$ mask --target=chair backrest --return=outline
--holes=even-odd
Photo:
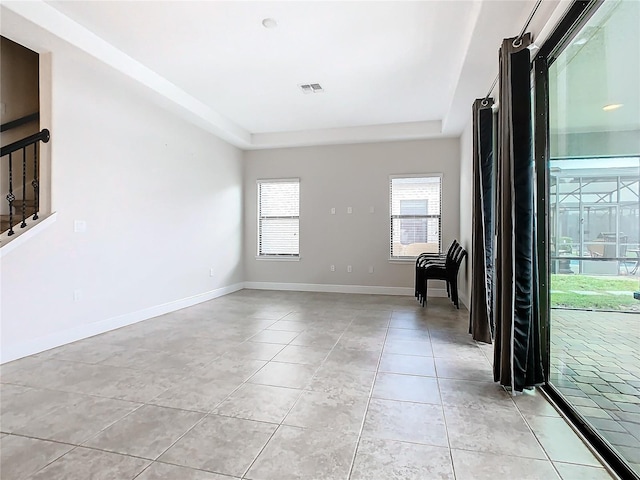
[[[424,252],[419,255],[416,259],[416,267],[419,266],[425,262],[431,260],[435,258],[442,258],[437,255],[432,253]],[[453,253],[454,249],[459,246],[459,242],[455,238],[450,245],[447,251],[445,258],[449,258]]]
[[[446,262],[447,266],[451,264],[455,263],[458,256],[463,249],[463,248],[458,242],[455,247],[452,249],[451,253],[447,255]]]
[[[449,261],[447,263],[447,271],[449,275],[453,276],[457,276],[461,264],[463,260],[467,255],[466,250],[460,246],[460,248],[456,251],[456,255]]]
[[[455,247],[459,245],[459,242],[456,240],[458,239],[454,239],[449,247],[447,251],[447,256],[451,255],[453,252]]]

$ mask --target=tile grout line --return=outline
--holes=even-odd
[[[435,356],[432,357],[434,365],[434,369],[437,386],[441,404],[440,405],[441,407],[447,442],[449,453],[449,457],[451,464],[451,469],[453,476],[453,480],[455,480],[457,476],[456,474],[454,461],[449,432],[446,415],[445,416],[444,402],[442,397],[442,393],[440,383],[440,378],[435,360]],[[431,332],[431,327],[428,327],[432,355],[435,355],[433,348],[433,344]]]
[[[134,480],[138,478],[146,471],[155,463],[155,461],[151,461],[150,463],[137,474],[134,476],[132,480]]]
[[[549,454],[536,433],[518,406],[514,399],[516,395],[513,395],[513,392],[508,392],[505,386],[501,386],[510,396],[511,400],[530,433],[532,434],[545,456],[545,457],[557,475],[560,480],[563,480],[563,478]],[[555,418],[554,416],[549,418]]]
[[[63,442],[58,440],[50,439],[16,433],[11,433],[7,435],[17,436],[25,438],[29,438],[37,440],[58,443],[72,446],[73,448],[63,454],[31,474],[34,475],[50,465],[53,462],[58,460],[78,448],[84,448],[111,453],[119,454],[119,453],[87,446],[85,444],[92,439],[96,437],[104,431],[112,426],[116,423],[125,418],[144,406],[141,402],[135,409],[112,422],[94,434],[82,440],[82,443]],[[120,454],[121,455],[137,458],[142,458],[127,454]],[[49,414],[44,414],[36,418],[36,420],[47,415]],[[107,397],[96,397],[99,398],[109,398]],[[130,402],[133,403],[140,403],[138,402]]]
[[[343,330],[338,339],[334,344],[315,370],[310,379],[301,390],[300,394],[284,416],[270,437],[247,468],[241,477],[241,479],[245,479],[250,470],[263,452],[271,440],[282,426],[287,426],[283,423],[286,419],[286,418],[296,406],[306,391],[305,389],[313,379],[318,371],[321,369],[327,359],[333,351],[348,328],[354,322],[352,320]],[[301,427],[292,427],[296,429]]]
[[[370,385],[368,398],[363,396],[367,400],[362,421],[360,425],[360,429],[358,434],[354,452],[349,471],[349,476],[353,475],[357,456],[360,444],[363,438],[363,432],[367,415],[370,408],[370,404],[373,398],[373,394],[377,377],[381,372],[381,358],[383,358],[387,341],[391,338],[396,338],[391,336],[393,328],[402,328],[400,327],[395,327],[390,324],[393,319],[393,312],[402,312],[402,310],[395,310],[391,308],[391,312],[389,320],[385,329],[385,333],[380,354],[378,357],[377,366],[373,373],[374,375],[373,383]],[[207,418],[212,417],[215,415],[226,416],[221,414],[214,414],[213,411],[222,403],[226,401],[243,386],[248,384],[248,380],[255,375],[270,363],[277,363],[272,360],[278,355],[276,354],[268,360],[266,360],[264,364],[249,376],[241,381],[241,384],[228,395],[212,409],[204,412],[200,411],[195,413],[202,415],[202,418],[199,420],[180,437],[179,440],[190,432],[199,424]],[[309,383],[311,379],[305,386],[299,389],[300,390],[291,406],[280,422],[277,424],[276,428],[269,438],[252,463],[249,468],[251,468],[278,431],[281,426],[285,426],[285,419],[298,404],[304,394],[313,390],[306,390],[310,387]],[[105,397],[93,394],[78,393],[73,391],[55,390],[62,392],[81,395],[89,397],[103,398],[107,398],[115,400],[129,402],[133,404],[139,404],[136,408],[100,431],[85,441],[85,443],[116,423],[134,413],[145,405],[156,406],[147,402],[152,400],[146,400],[142,402],[134,402],[127,400],[123,400],[112,397]],[[313,379],[320,369],[327,364],[326,362],[329,355],[334,352],[340,341],[342,339],[347,335],[349,329],[356,321],[360,317],[355,317],[347,323],[341,326],[342,331],[339,336],[337,341],[335,341],[329,351],[317,365],[318,365],[309,378]],[[67,454],[73,451],[78,447],[108,452],[109,451],[82,445],[70,444],[66,444],[72,447],[70,451],[63,454],[59,457],[48,464],[43,468],[47,467]],[[163,452],[154,461],[144,457],[143,459],[150,462],[142,471],[136,474],[136,478],[149,468],[155,462],[171,465],[177,465],[165,461],[161,462],[157,459],[166,452],[168,449]],[[441,407],[444,412],[444,405],[442,401],[441,380],[446,380],[446,378],[439,376],[434,364],[436,381],[438,386],[441,404]],[[431,336],[431,331],[438,331],[438,325],[429,325],[429,338],[432,348],[434,344],[433,339],[438,337]],[[452,464],[453,468],[453,459],[450,439],[445,416],[445,428],[446,430]],[[219,356],[214,359],[207,362],[203,367],[211,366],[216,360],[233,350],[227,350],[224,354]],[[550,461],[554,468],[557,474],[559,474],[554,462],[550,458],[543,447],[542,447],[548,461]],[[194,412],[192,410],[181,408],[158,406],[159,407],[183,411]],[[369,308],[359,308],[353,310],[362,312],[373,311]],[[519,412],[521,417],[524,419],[524,410],[521,410],[516,403],[516,408]],[[482,352],[485,358],[488,358],[488,349],[481,349]],[[209,472],[196,467],[185,467],[196,470],[200,470],[204,472]],[[283,345],[283,348],[292,344],[297,336],[287,344]],[[133,458],[141,458],[134,455],[120,454],[118,455],[126,455]],[[525,419],[530,431],[535,434],[535,433],[531,427]],[[50,442],[65,443],[52,440],[42,439]],[[24,435],[8,433],[9,435],[24,436]],[[26,386],[26,388],[31,389],[37,388],[36,387]],[[243,477],[248,474],[249,469],[243,474]],[[267,330],[271,327],[265,327],[261,331]],[[68,360],[57,360],[65,363]],[[168,448],[172,448],[176,441]],[[304,332],[295,332],[299,335]],[[403,375],[415,375],[407,373]],[[420,443],[416,442],[417,445],[423,445]],[[466,450],[468,449],[462,448],[459,450]],[[407,443],[415,443],[413,442],[407,441]],[[29,438],[38,438],[36,437],[26,437]],[[47,391],[52,389],[43,389]],[[263,422],[267,424],[272,422]],[[122,367],[113,367],[116,368],[124,368]],[[230,417],[233,418],[241,418],[239,417]],[[79,362],[77,363],[81,364],[84,362]],[[419,404],[423,402],[415,402]],[[472,452],[476,450],[468,450]],[[522,457],[526,459],[530,457]],[[286,318],[287,314],[282,319]],[[536,437],[539,443],[541,442]],[[432,359],[436,357],[431,356]],[[397,308],[401,308],[399,305]],[[275,323],[280,320],[276,320]],[[513,455],[517,457],[519,455]]]
[[[30,478],[37,474],[41,471],[46,468],[50,465],[59,460],[65,456],[80,447],[78,445],[70,443],[57,441],[53,440],[45,439],[18,434],[7,434],[10,435],[17,436],[19,437],[32,439],[67,445],[73,447],[68,451],[56,457],[52,460],[42,467],[31,473],[28,478]]]
[[[386,329],[382,347],[378,359],[375,372],[368,396],[366,405],[358,434],[354,451],[350,464],[347,476],[347,480],[351,480],[360,443],[371,401],[377,378],[382,357],[383,356],[389,331],[390,325],[394,310],[389,313],[389,318]]]
[[[213,410],[219,406],[241,387],[247,383],[247,380],[256,374],[271,361],[267,361],[263,366],[244,380],[228,395],[221,401],[217,403],[214,407],[205,412],[198,412],[194,411],[194,413],[204,413],[203,417],[188,429],[157,456],[151,462],[147,468],[155,462],[163,455],[179,442],[183,438],[192,431],[206,419],[211,415]],[[216,361],[220,359],[225,354],[222,354],[201,368],[205,368],[211,366]],[[169,388],[149,401],[152,401],[173,387],[169,387]],[[165,407],[152,404],[148,405],[157,406],[163,408],[173,408],[171,407]],[[179,410],[191,411],[193,410],[181,409]],[[277,322],[279,320],[275,320],[272,324]],[[248,341],[245,339],[242,343]],[[171,465],[176,465],[174,464],[167,463]]]
[[[595,467],[592,465],[577,464],[575,465],[590,466],[596,468],[603,468],[612,479],[618,480],[619,478],[609,467],[609,466],[599,453],[586,441],[584,437],[574,426],[557,406],[553,400],[547,396],[543,390],[539,390],[541,394],[549,404],[553,406],[559,414],[558,418],[562,419],[575,435],[579,438],[582,443],[600,464],[600,467]],[[529,423],[523,415],[523,418],[528,427],[532,432],[538,442],[541,443]],[[556,470],[555,462],[551,459],[542,445],[541,446]],[[573,463],[571,462],[566,462],[558,461],[558,463]],[[557,417],[548,417],[552,419]]]
[[[550,464],[552,468],[556,473],[559,479],[564,480],[560,473],[555,464],[552,460],[547,451],[542,444],[542,443],[538,437],[535,433],[533,429],[520,410],[516,404],[516,408],[522,419],[527,427],[529,431],[534,437],[539,446],[543,452],[547,460]],[[514,404],[516,402],[512,400]]]

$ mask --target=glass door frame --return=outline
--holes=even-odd
[[[574,2],[535,56],[532,65],[534,80],[534,157],[536,177],[536,198],[537,202],[536,221],[538,255],[537,260],[541,344],[545,381],[542,390],[560,409],[586,439],[597,451],[620,478],[640,480],[638,476],[620,456],[602,438],[597,432],[549,381],[551,343],[549,277],[551,264],[549,198],[548,194],[549,178],[548,163],[550,159],[549,94],[549,67],[574,38],[599,7],[603,4],[605,0],[586,0]]]

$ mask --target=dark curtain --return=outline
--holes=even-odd
[[[518,392],[543,382],[539,319],[534,307],[537,303],[537,291],[535,287],[534,181],[532,143],[530,55],[528,47],[532,41],[529,33],[520,40],[505,38],[500,51],[498,138],[497,161],[496,207],[495,316],[494,379]]]
[[[493,248],[494,226],[494,197],[495,191],[493,143],[493,114],[492,109],[493,99],[488,98],[475,100],[473,107],[473,172],[472,253],[473,276],[472,280],[469,331],[475,340],[491,344],[494,330],[492,305],[493,293]]]

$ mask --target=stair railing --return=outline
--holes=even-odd
[[[14,206],[16,199],[13,188],[14,184],[14,167],[13,162],[14,153],[22,150],[22,200],[21,217],[22,221],[19,227],[24,228],[27,226],[26,220],[27,198],[27,185],[26,181],[27,171],[27,149],[32,146],[33,154],[34,177],[31,182],[34,192],[34,214],[32,220],[38,220],[39,190],[39,181],[38,174],[39,170],[38,147],[39,142],[47,143],[50,139],[50,133],[48,129],[44,129],[38,133],[34,134],[5,146],[1,148],[0,157],[2,160],[2,168],[4,168],[4,158],[7,157],[8,163],[8,174],[9,190],[6,197],[9,207],[9,228],[8,237],[15,234],[13,228]]]
[[[34,112],[36,113],[30,114],[12,121],[10,121],[4,124],[0,125],[0,132],[8,131],[8,130],[22,126],[39,120],[40,117],[39,112]]]

